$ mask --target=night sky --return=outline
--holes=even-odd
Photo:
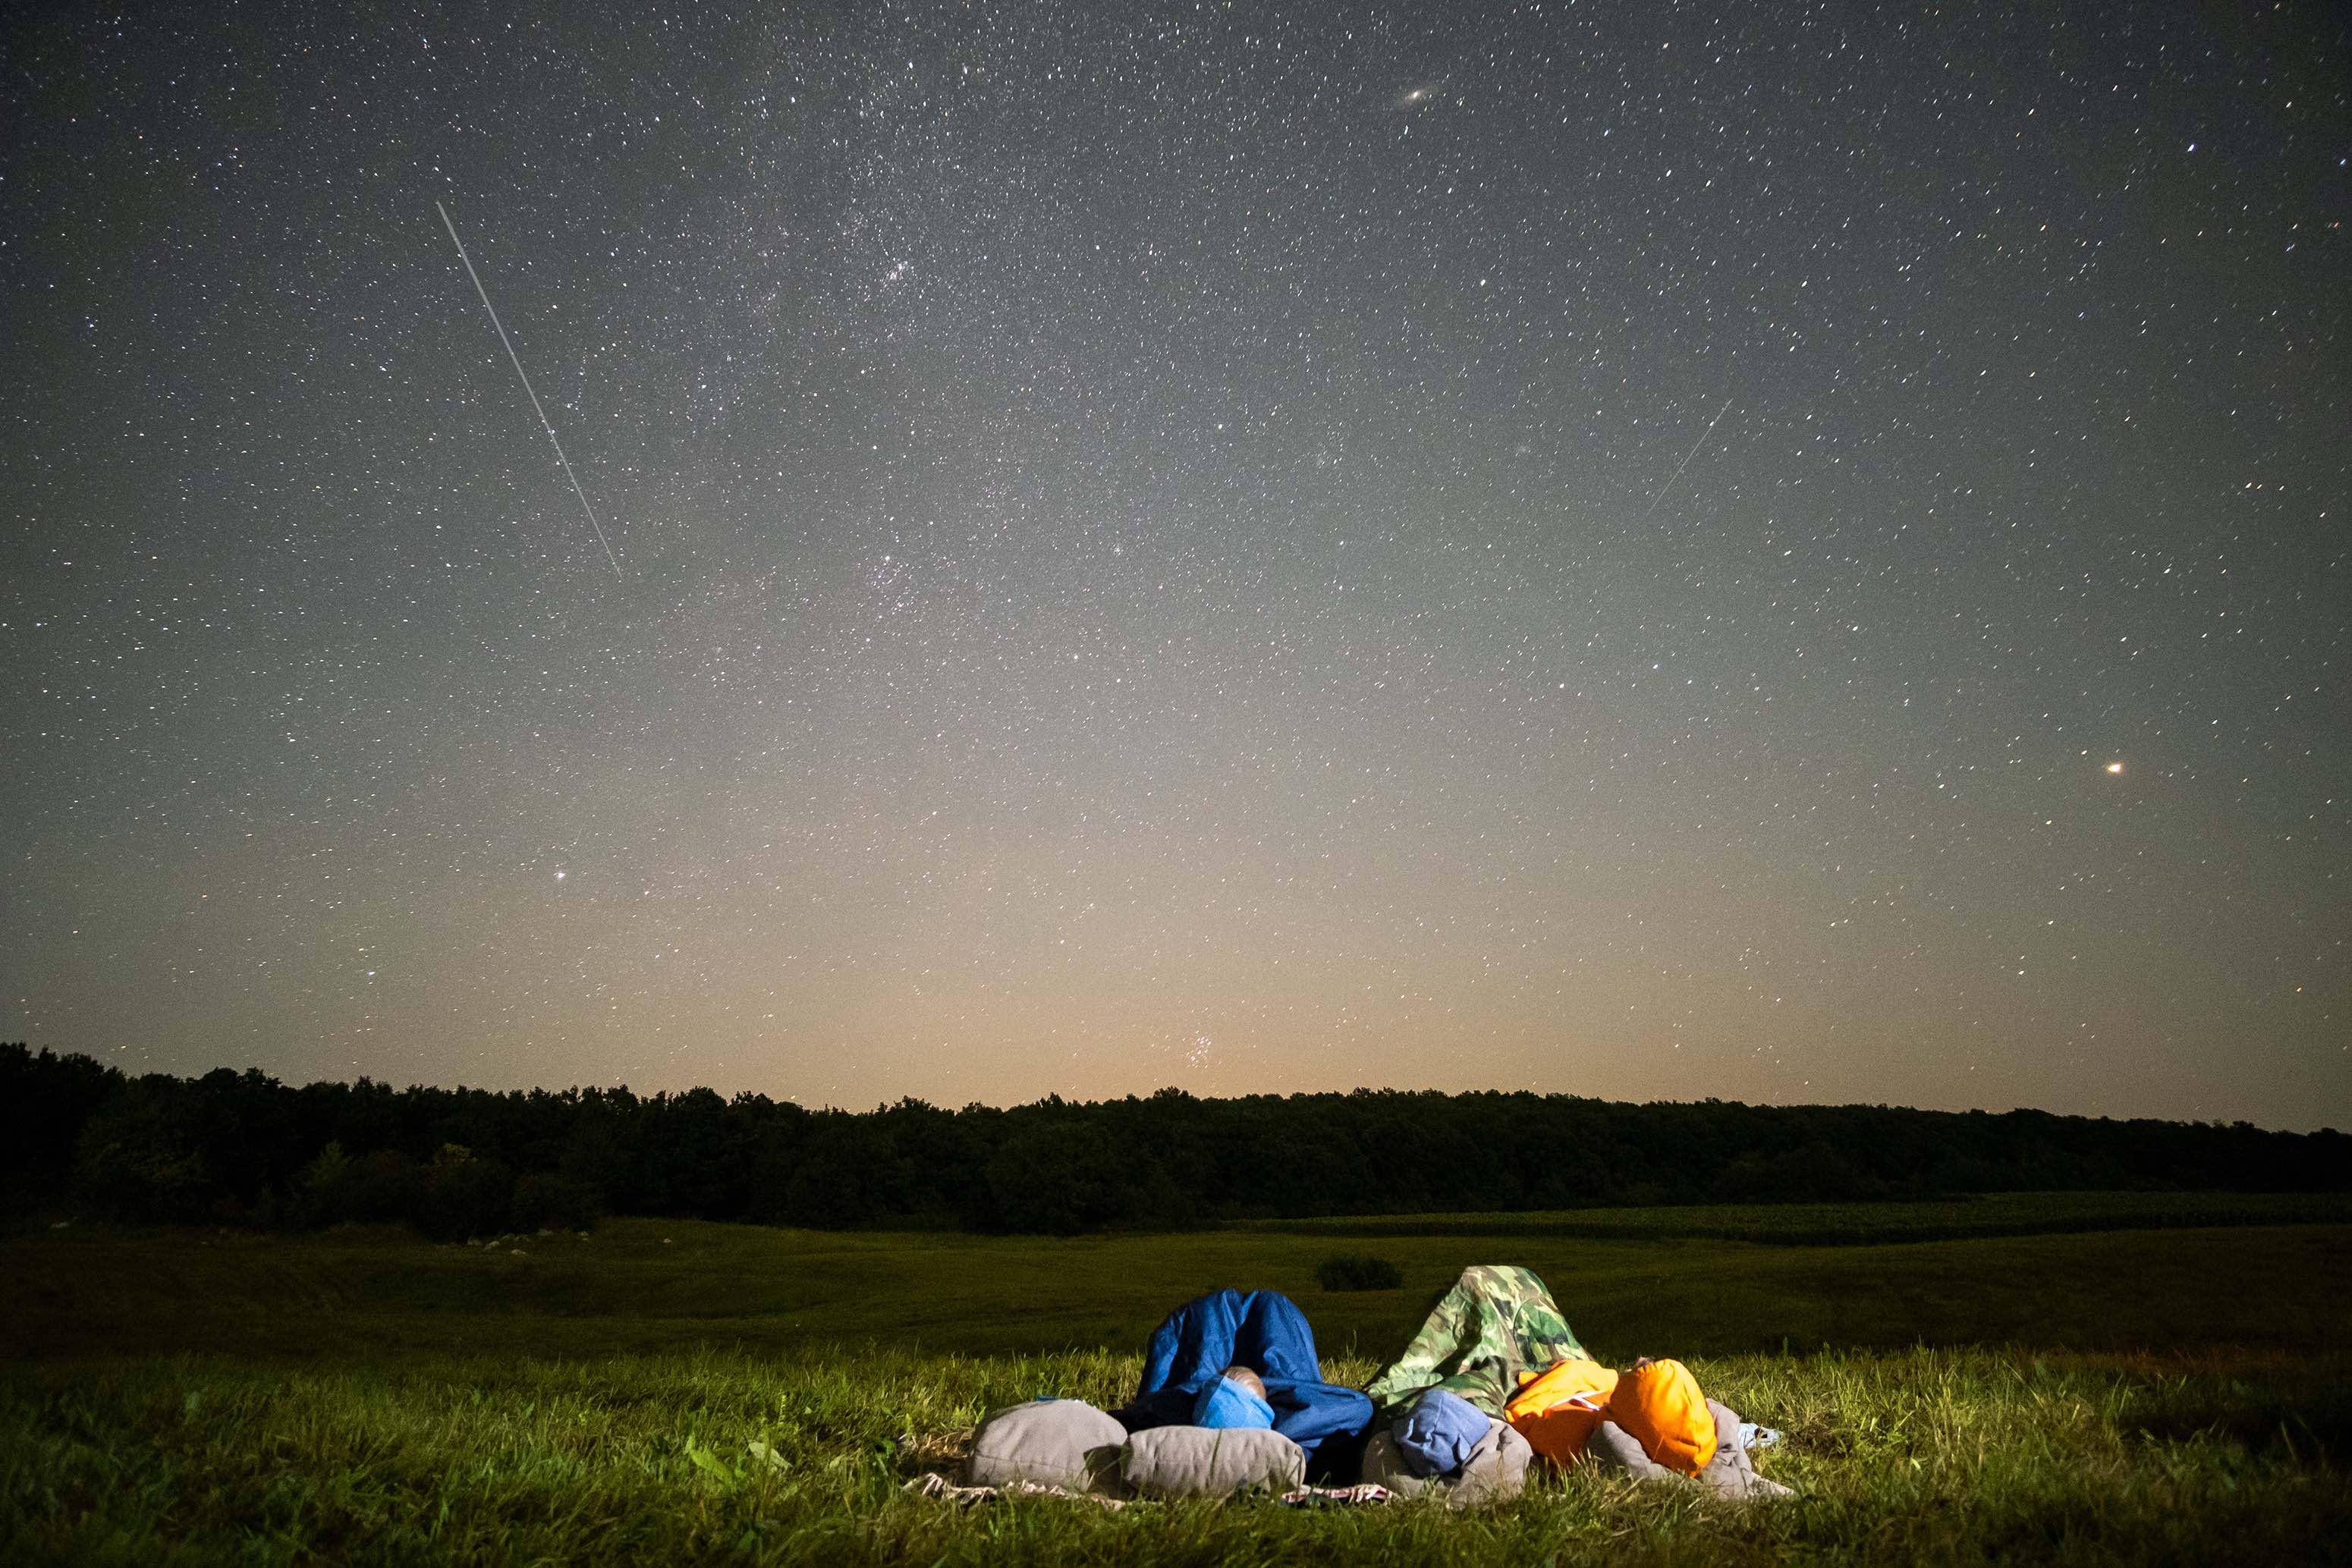
[[[2352,31],[2330,5],[772,5],[734,16],[600,3],[433,10],[263,5],[21,14],[0,36],[0,1035],[140,1070],[495,1085],[710,1086],[845,1105],[1405,1086],[2348,1124],[2352,1107]],[[592,526],[435,206],[445,203],[593,509]]]

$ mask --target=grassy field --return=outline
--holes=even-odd
[[[1706,1239],[1788,1246],[1842,1246],[2152,1228],[2352,1222],[2352,1194],[2124,1193],[2003,1193],[1941,1201],[1612,1208],[1540,1212],[1339,1217],[1251,1222],[1241,1228],[1335,1239],[1401,1236],[1539,1236],[1609,1239]]]
[[[1444,1234],[1260,1229],[1075,1240],[829,1235],[646,1220],[488,1248],[437,1247],[393,1231],[301,1237],[47,1230],[0,1242],[0,1329],[14,1357],[0,1385],[0,1562],[1412,1563],[2351,1562],[2352,1228],[2235,1208],[2209,1228],[2116,1228],[2117,1209],[2080,1199],[2073,1233],[1822,1247],[1788,1241],[1818,1218],[1787,1210],[1706,1211],[1756,1240],[1566,1233],[1534,1217],[1450,1217]],[[1143,1338],[1169,1306],[1216,1284],[1276,1287],[1306,1307],[1337,1379],[1366,1380],[1462,1266],[1521,1261],[1542,1272],[1581,1336],[1605,1359],[1680,1354],[1713,1394],[1790,1434],[1764,1467],[1804,1493],[1799,1503],[1741,1511],[1582,1473],[1547,1477],[1517,1505],[1469,1517],[1418,1507],[1297,1514],[1266,1504],[1132,1508],[1030,1501],[960,1513],[899,1493],[907,1477],[941,1468],[987,1407],[1049,1391],[1115,1405],[1130,1393]],[[1313,1284],[1315,1266],[1336,1250],[1378,1252],[1402,1270],[1400,1290],[1331,1295]]]

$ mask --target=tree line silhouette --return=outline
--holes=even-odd
[[[2352,1186],[2352,1139],[2329,1128],[2305,1134],[2229,1124],[1862,1106],[1762,1106],[1724,1102],[1630,1103],[1528,1092],[1374,1091],[1202,1100],[1175,1089],[1111,1102],[942,1109],[911,1099],[859,1113],[701,1089],[642,1096],[620,1087],[498,1092],[355,1082],[289,1086],[255,1070],[131,1076],[87,1057],[0,1044],[0,1198],[10,1215],[84,1211],[128,1220],[303,1227],[400,1219],[440,1239],[591,1223],[600,1214],[688,1217],[836,1228],[908,1228],[1061,1233],[1109,1228],[1177,1229],[1237,1218],[1744,1202],[1862,1200],[2021,1190],[2343,1191]]]

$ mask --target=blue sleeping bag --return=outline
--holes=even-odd
[[[1300,1446],[1313,1462],[1326,1439],[1360,1440],[1372,1421],[1373,1405],[1360,1390],[1323,1383],[1310,1327],[1296,1303],[1275,1291],[1246,1292],[1227,1289],[1200,1297],[1176,1309],[1156,1330],[1148,1344],[1139,1390],[1129,1406],[1112,1413],[1131,1431],[1191,1422],[1196,1397],[1229,1365],[1244,1365],[1260,1374],[1275,1415],[1273,1428]]]

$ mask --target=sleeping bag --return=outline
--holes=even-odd
[[[1504,1417],[1528,1440],[1537,1453],[1563,1466],[1580,1457],[1596,1428],[1610,1417],[1610,1400],[1619,1385],[1620,1375],[1591,1361],[1579,1358],[1561,1362],[1546,1372],[1524,1381],[1504,1409]]]
[[[1428,1387],[1444,1388],[1492,1416],[1501,1416],[1524,1372],[1540,1373],[1563,1361],[1583,1358],[1584,1353],[1539,1278],[1528,1270],[1513,1266],[1474,1266],[1465,1270],[1455,1285],[1438,1301],[1402,1354],[1375,1378],[1366,1390],[1381,1411],[1393,1419]]]
[[[1196,1427],[1218,1429],[1272,1428],[1276,1419],[1270,1402],[1229,1377],[1221,1375],[1205,1384],[1195,1399],[1190,1423]]]
[[[1373,1403],[1360,1391],[1323,1383],[1310,1328],[1299,1309],[1288,1298],[1271,1291],[1244,1292],[1229,1289],[1206,1294],[1178,1308],[1158,1327],[1149,1343],[1139,1391],[1128,1406],[1111,1413],[1131,1432],[1192,1422],[1195,1402],[1228,1365],[1248,1366],[1261,1376],[1274,1417],[1272,1429],[1295,1442],[1312,1460],[1327,1439],[1353,1440],[1370,1426]]]
[[[1637,1442],[1646,1459],[1684,1476],[1695,1476],[1706,1467],[1718,1447],[1715,1417],[1693,1375],[1678,1360],[1657,1360],[1620,1373],[1581,1359],[1564,1362],[1523,1384],[1507,1406],[1504,1415],[1540,1455],[1562,1466],[1579,1458],[1603,1423],[1612,1423]]]
[[[1718,1448],[1717,1418],[1693,1375],[1677,1360],[1663,1359],[1627,1371],[1620,1376],[1609,1403],[1609,1417],[1637,1440],[1653,1462],[1679,1474],[1696,1477],[1707,1466]]]

